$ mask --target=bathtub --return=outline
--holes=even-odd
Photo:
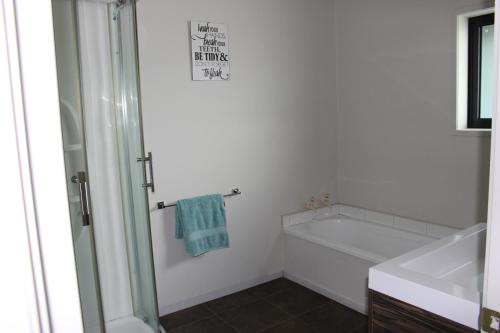
[[[362,313],[367,313],[368,288],[368,272],[370,267],[401,255],[435,241],[440,238],[456,232],[457,229],[438,226],[427,223],[405,219],[390,215],[342,205],[337,205],[314,212],[312,211],[283,216],[283,230],[285,237],[285,261],[284,276]]]

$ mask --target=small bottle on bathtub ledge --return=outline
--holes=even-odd
[[[318,196],[314,196],[305,204],[305,208],[309,210],[314,210],[313,219],[315,221],[317,221],[329,218],[333,215],[333,213],[331,201],[331,197],[330,193],[325,193]]]

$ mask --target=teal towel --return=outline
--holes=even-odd
[[[186,251],[193,256],[198,256],[209,251],[229,247],[229,242],[226,227],[226,219],[223,196],[219,194],[214,194],[187,199],[179,200],[176,207],[176,239],[184,239]]]

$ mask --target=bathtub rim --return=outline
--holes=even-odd
[[[315,217],[319,217],[320,219],[327,218],[334,215],[342,215],[359,220],[400,230],[416,233],[421,235],[439,239],[456,233],[464,229],[443,225],[436,223],[423,221],[382,212],[349,205],[341,203],[333,203],[331,205],[311,210],[309,209],[281,215],[282,225],[282,229],[288,226],[313,221]],[[483,222],[476,222],[471,224],[472,225]]]
[[[431,240],[427,244],[438,240],[438,238],[410,231],[403,230],[386,225],[360,219],[345,215],[339,213],[339,214],[330,216],[324,219],[307,221],[293,224],[283,227],[283,233],[286,235],[302,239],[325,247],[337,251],[345,253],[370,262],[374,264],[379,264],[393,258],[393,257],[390,258],[383,256],[352,246],[339,242],[334,242],[326,240],[320,237],[298,231],[293,228],[298,225],[305,224],[311,224],[327,220],[345,219],[353,221],[355,223],[372,225],[381,229],[390,229],[399,232],[415,236],[419,238],[427,238]],[[404,254],[405,253],[400,253],[396,257]]]

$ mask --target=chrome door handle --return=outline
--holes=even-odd
[[[141,186],[144,188],[151,188],[151,192],[155,192],[154,178],[153,169],[153,162],[152,153],[148,151],[147,157],[141,157],[137,158],[137,162],[142,162],[144,163],[149,162],[149,168],[150,182],[148,182],[147,177],[146,173],[145,175],[145,180],[144,178],[145,183]]]
[[[82,220],[83,218],[82,225],[87,226],[91,224],[91,214],[90,205],[89,192],[87,184],[85,172],[81,171],[77,173],[77,175],[72,177],[71,180],[74,183],[78,184],[79,188],[79,193],[80,207],[82,215]]]

